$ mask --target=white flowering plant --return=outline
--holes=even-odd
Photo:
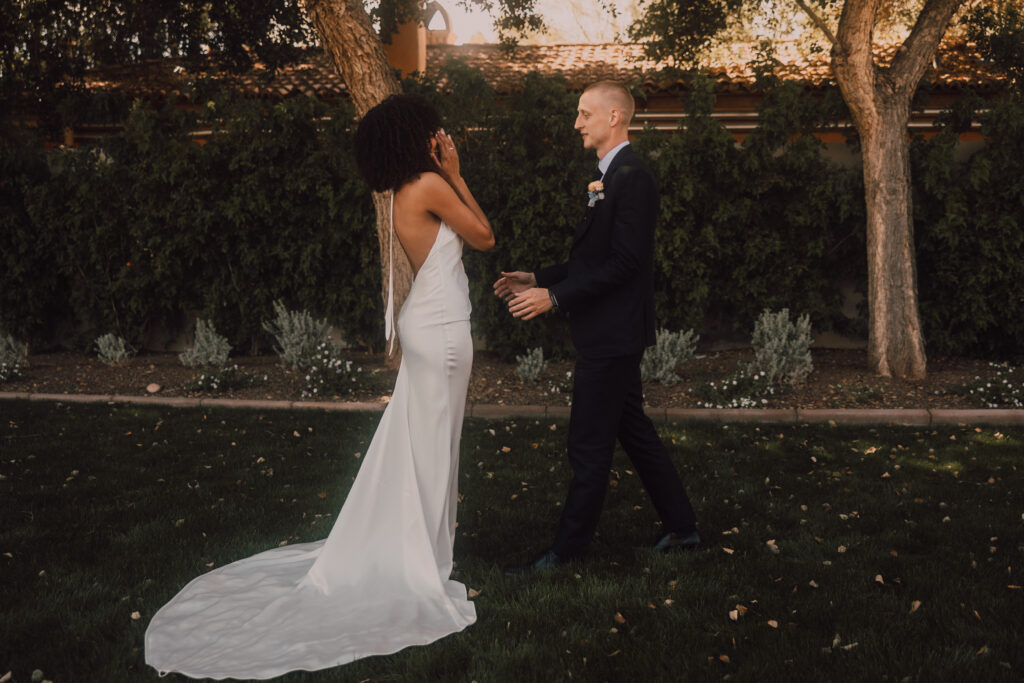
[[[238,364],[216,369],[210,368],[202,371],[183,387],[187,393],[219,393],[235,389],[244,388],[265,384],[269,379],[267,375],[260,376],[240,371]]]
[[[995,375],[987,379],[976,377],[974,381],[964,385],[960,391],[973,403],[978,407],[991,408],[1024,408],[1024,368],[1012,366],[1006,363],[988,363],[995,371]]]
[[[362,374],[362,368],[342,356],[340,347],[332,342],[326,340],[317,345],[309,359],[309,364],[304,374],[305,387],[301,395],[306,398],[327,397],[338,395],[349,394],[355,389]]]
[[[572,394],[574,386],[573,377],[573,372],[570,370],[565,372],[564,379],[551,379],[548,383],[548,393],[555,395],[565,395],[566,404],[571,406],[572,402]]]
[[[713,381],[696,385],[694,392],[699,407],[710,408],[767,408],[776,393],[775,386],[766,372],[754,369],[753,365],[742,365],[739,369],[718,382]]]
[[[27,345],[17,342],[11,335],[0,335],[0,384],[21,376],[22,368],[26,365]]]

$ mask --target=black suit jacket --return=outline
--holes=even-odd
[[[587,210],[575,234],[568,262],[541,269],[534,273],[539,286],[548,288],[554,294],[559,306],[567,312],[574,346],[581,355],[597,358],[640,353],[655,342],[653,291],[654,272],[653,261],[655,223],[659,206],[659,194],[653,175],[628,144],[616,154],[604,177],[604,197]]]

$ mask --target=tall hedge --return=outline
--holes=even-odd
[[[13,130],[0,136],[0,327],[40,348],[60,340],[85,349],[100,332],[115,331],[134,341],[164,342],[181,332],[190,313],[210,318],[240,351],[266,345],[259,326],[276,298],[326,317],[354,344],[379,348],[383,334],[378,257],[372,204],[351,160],[352,111],[303,97],[272,103],[239,99],[224,91],[198,88],[191,108],[133,106],[121,132],[92,147],[44,152],[41,143]],[[786,308],[811,315],[816,329],[863,332],[863,318],[848,321],[840,312],[842,282],[865,283],[864,204],[860,170],[829,161],[813,131],[845,114],[838,94],[812,95],[791,84],[776,85],[765,97],[758,128],[740,144],[710,115],[715,98],[710,82],[698,80],[685,103],[687,116],[677,132],[644,131],[634,143],[657,175],[662,198],[656,250],[656,308],[659,326],[747,334],[762,308]],[[569,352],[565,320],[560,312],[529,322],[514,321],[490,289],[501,270],[534,268],[566,258],[595,160],[572,128],[577,97],[559,80],[529,74],[520,93],[499,102],[478,72],[452,63],[437,82],[406,82],[404,86],[434,98],[460,148],[463,171],[496,230],[497,246],[486,254],[466,251],[476,334],[506,359],[540,344],[550,355]],[[944,117],[945,133],[913,144],[914,190],[922,316],[930,352],[1011,357],[1024,337],[1024,190],[1018,180],[1024,171],[1024,104],[1011,100],[991,105],[982,130],[989,144],[967,161],[954,155],[957,134],[978,104],[968,99]],[[210,128],[206,144],[197,144],[190,131]]]

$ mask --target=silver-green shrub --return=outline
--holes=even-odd
[[[536,382],[547,366],[547,362],[544,360],[542,347],[536,347],[525,354],[516,358],[517,363],[516,372],[520,379],[525,382]]]
[[[262,322],[262,328],[275,337],[277,344],[275,349],[283,361],[296,369],[304,369],[310,365],[321,344],[329,340],[330,327],[326,320],[315,320],[308,311],[289,311],[282,302],[274,301],[275,320]]]
[[[27,365],[27,345],[20,343],[10,335],[2,334],[0,338],[0,384],[21,375],[22,368]]]
[[[765,375],[771,384],[782,382],[793,384],[801,383],[813,369],[810,348],[812,340],[809,316],[805,314],[794,323],[790,321],[788,308],[784,308],[776,314],[765,309],[756,322],[752,342],[755,355],[752,369]]]
[[[135,350],[121,337],[112,333],[108,333],[96,339],[95,344],[98,354],[100,360],[108,365],[116,365],[121,363],[135,355]]]
[[[232,347],[225,336],[218,334],[212,322],[198,318],[196,323],[194,344],[178,356],[182,364],[189,367],[214,365],[223,367],[226,363]]]
[[[645,351],[641,363],[641,377],[643,381],[658,381],[667,386],[678,382],[680,378],[675,374],[676,367],[694,357],[699,337],[692,329],[685,332],[680,331],[674,333],[662,328],[656,335],[656,344]]]

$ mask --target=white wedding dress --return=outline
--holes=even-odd
[[[145,658],[161,674],[174,671],[193,677],[266,679],[294,670],[317,670],[434,641],[473,624],[477,616],[463,584],[449,579],[453,564],[460,437],[472,359],[467,278],[461,262],[462,239],[443,222],[427,258],[417,275],[396,323],[404,353],[393,394],[337,519],[326,540],[271,549],[197,577],[155,614],[145,634]],[[393,303],[388,297],[388,339],[394,339],[390,323]]]

